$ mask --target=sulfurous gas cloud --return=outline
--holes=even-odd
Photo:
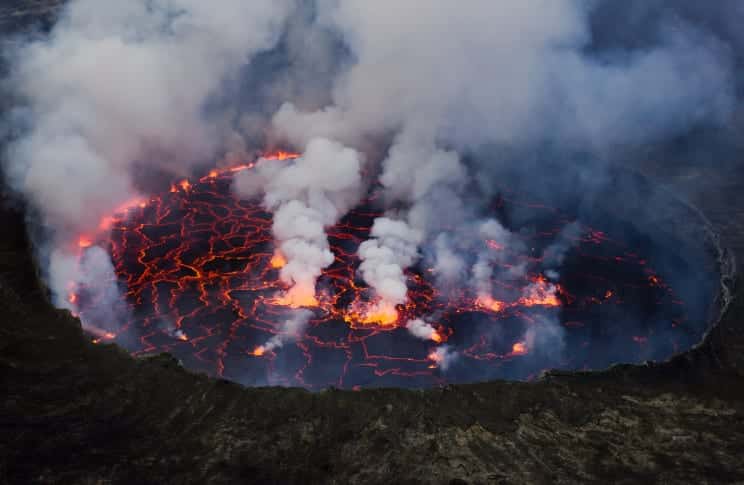
[[[701,7],[699,2],[626,2],[562,0],[449,1],[377,0],[222,0],[209,3],[197,0],[70,0],[50,31],[21,39],[21,46],[5,53],[11,65],[6,84],[17,105],[4,121],[12,135],[3,160],[3,173],[9,185],[32,207],[48,234],[37,243],[57,305],[69,307],[69,286],[96,277],[114,281],[110,262],[99,254],[81,266],[78,260],[78,235],[100,230],[101,220],[117,208],[148,196],[150,175],[172,180],[216,163],[243,163],[269,146],[287,146],[301,153],[299,158],[281,161],[259,159],[254,170],[239,174],[232,189],[239,197],[260,198],[274,217],[273,228],[287,291],[276,298],[295,308],[314,304],[318,298],[317,278],[334,260],[325,232],[372,189],[385,208],[359,249],[359,277],[375,292],[367,307],[352,309],[361,320],[388,323],[397,319],[396,306],[407,302],[405,269],[420,262],[432,268],[442,292],[471,286],[484,306],[492,305],[490,281],[516,277],[524,268],[501,269],[492,253],[477,253],[477,240],[519,248],[520,238],[484,212],[491,181],[519,168],[523,156],[539,169],[542,152],[569,166],[572,153],[590,154],[597,162],[584,169],[594,176],[624,148],[664,143],[705,128],[725,134],[739,110],[741,33],[735,28],[744,13],[736,1]],[[531,342],[561,339],[557,325],[544,321],[524,337]],[[558,274],[565,244],[550,248],[548,274]],[[406,323],[412,335],[431,335],[430,323],[420,320]],[[458,349],[441,347],[437,358],[450,363]],[[288,334],[298,331],[309,318],[303,313],[296,318]],[[525,287],[525,299],[537,290]]]

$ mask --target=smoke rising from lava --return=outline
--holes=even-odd
[[[734,61],[729,36],[718,36],[688,16],[665,15],[655,22],[654,37],[640,48],[618,47],[596,53],[597,19],[609,2],[581,2],[569,0],[449,1],[351,0],[270,0],[203,2],[196,0],[105,1],[71,0],[50,32],[11,53],[12,69],[8,81],[19,103],[12,115],[16,135],[7,152],[2,171],[12,187],[25,197],[51,231],[48,240],[38,242],[56,304],[69,307],[69,286],[111,278],[111,266],[102,248],[86,264],[76,264],[80,234],[98,231],[100,222],[117,208],[149,196],[141,181],[142,168],[174,179],[188,176],[220,157],[247,164],[252,141],[289,144],[303,155],[293,160],[259,160],[254,170],[237,173],[233,190],[240,198],[263,196],[263,205],[272,212],[281,278],[290,288],[278,299],[296,307],[316,304],[318,277],[334,260],[325,231],[365,196],[369,186],[378,192],[385,213],[375,220],[368,240],[359,247],[359,275],[374,292],[369,308],[353,309],[360,319],[389,325],[407,298],[405,270],[416,263],[432,269],[443,292],[470,285],[484,306],[493,307],[492,280],[524,276],[525,267],[507,262],[499,251],[475,251],[477,240],[528,254],[519,237],[486,213],[492,181],[521,162],[510,154],[585,152],[605,161],[617,146],[661,143],[700,127],[727,124],[736,108]],[[542,322],[523,337],[529,350],[561,338],[557,322]],[[570,233],[544,252],[545,273],[554,280],[572,239]],[[525,288],[515,298],[551,298],[556,286],[544,281]],[[457,351],[441,345],[435,353],[441,369],[446,370]],[[424,319],[407,327],[416,336],[431,334]],[[260,72],[274,55],[280,60],[273,76]],[[591,178],[603,171],[599,162],[590,166]],[[644,14],[660,8],[653,1]]]
[[[300,338],[302,332],[306,326],[309,320],[312,316],[312,311],[305,309],[299,309],[294,311],[293,315],[281,325],[280,333],[268,340],[265,344],[261,345],[254,350],[254,355],[262,355],[266,352],[272,352],[281,347],[289,340]]]
[[[236,176],[234,190],[238,196],[250,198],[263,192],[265,208],[274,212],[273,232],[277,240],[279,252],[287,260],[282,264],[280,275],[283,281],[292,286],[280,300],[293,307],[317,305],[315,283],[322,270],[330,265],[334,260],[324,229],[333,224],[359,201],[361,188],[360,157],[356,151],[326,139],[315,139],[309,142],[302,156],[294,160],[287,160],[280,166],[278,161],[262,159],[257,162],[256,173],[242,172]]]
[[[198,162],[213,156],[225,135],[220,118],[204,116],[204,105],[219,89],[221,83],[258,52],[275,46],[290,5],[288,1],[223,2],[223,8],[214,8],[200,1],[180,0],[173,2],[104,2],[81,0],[68,3],[48,38],[31,41],[16,52],[10,81],[25,104],[15,114],[24,121],[23,134],[10,148],[4,170],[11,184],[26,196],[56,234],[52,244],[56,258],[69,258],[73,253],[70,244],[76,233],[93,230],[102,218],[138,194],[134,173],[139,163],[184,175]],[[51,262],[49,279],[57,304],[64,306],[66,280],[75,280],[75,274],[56,274],[70,266]]]

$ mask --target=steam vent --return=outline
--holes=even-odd
[[[744,483],[744,294],[737,276],[744,257],[744,116],[744,42],[739,32],[744,12],[737,0],[701,2],[526,0],[456,2],[275,0],[197,2],[192,0],[13,0],[0,7],[0,161],[0,484],[83,484],[402,483],[407,484]]]

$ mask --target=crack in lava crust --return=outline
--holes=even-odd
[[[368,235],[373,219],[380,215],[373,200],[367,200],[328,231],[336,262],[322,273],[310,321],[302,334],[269,351],[262,345],[281,332],[281,324],[293,313],[276,298],[285,288],[277,276],[284,261],[275,251],[270,216],[257,201],[239,201],[229,191],[233,173],[251,168],[251,164],[213,171],[200,179],[176,183],[169,192],[145,201],[134,201],[103,222],[99,236],[80,236],[81,257],[94,243],[109,249],[125,299],[114,304],[123,321],[91,321],[97,307],[113,303],[96,301],[85,287],[74,288],[69,297],[96,341],[116,341],[135,354],[169,351],[188,367],[251,385],[273,384],[305,386],[309,388],[375,386],[418,387],[495,378],[528,379],[547,367],[599,368],[619,359],[628,362],[664,357],[693,342],[697,335],[685,326],[685,306],[639,254],[600,231],[584,226],[569,254],[558,286],[539,273],[541,252],[572,219],[555,209],[522,201],[513,193],[499,199],[502,208],[517,207],[537,213],[541,222],[532,236],[524,236],[533,255],[512,254],[506,260],[527,264],[527,275],[514,281],[493,281],[494,298],[480,300],[465,288],[444,296],[433,287],[431,270],[418,265],[407,272],[409,301],[398,309],[397,321],[371,322],[352,310],[370,302],[371,293],[357,274],[357,247]],[[413,337],[405,328],[407,320],[424,317],[434,327],[428,340]],[[530,329],[547,320],[554,320],[559,331],[555,340],[529,339]],[[446,372],[441,365],[443,344],[458,357]],[[483,249],[510,252],[510,248],[485,240]],[[617,315],[630,315],[642,322],[630,327]]]

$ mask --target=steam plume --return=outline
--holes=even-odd
[[[264,205],[274,212],[273,232],[277,240],[279,250],[287,262],[280,271],[281,279],[291,287],[281,300],[291,306],[311,306],[317,304],[315,293],[315,283],[322,270],[333,262],[334,257],[329,248],[325,227],[332,225],[358,201],[361,184],[359,154],[354,150],[324,139],[315,139],[310,142],[300,158],[280,166],[273,160],[259,160],[254,173],[243,172],[236,177],[234,188],[238,196],[253,197],[260,191],[264,192]]]
[[[294,311],[292,316],[283,322],[278,333],[271,338],[264,344],[258,347],[254,353],[259,355],[268,352],[272,352],[282,347],[286,342],[300,338],[302,333],[306,327],[308,322],[312,315],[312,311],[305,309],[299,309]]]
[[[441,200],[451,200],[450,217],[462,204],[463,191],[470,180],[456,150],[493,145],[519,146],[546,141],[566,146],[583,146],[599,153],[619,143],[653,140],[679,132],[698,122],[720,122],[728,117],[730,96],[727,58],[717,42],[691,29],[665,29],[658,44],[643,51],[601,59],[588,56],[584,50],[592,41],[587,25],[587,12],[579,2],[546,0],[472,3],[465,6],[444,1],[431,3],[424,9],[414,2],[330,2],[320,13],[319,24],[338,29],[353,55],[354,63],[336,80],[332,93],[332,103],[319,110],[304,112],[288,102],[274,115],[274,127],[297,144],[319,134],[353,144],[392,132],[397,134],[384,160],[380,181],[390,202],[400,201],[405,209],[398,221],[439,242],[438,254],[447,257],[441,234]],[[389,306],[402,302],[402,270],[412,262],[413,243],[398,257],[372,233],[373,240],[360,248],[365,279]],[[484,278],[488,276],[486,261],[482,261],[475,272]],[[650,124],[645,115],[654,113]],[[700,69],[690,69],[694,62]]]
[[[133,178],[139,167],[184,175],[196,164],[212,157],[225,137],[219,116],[210,116],[204,108],[209,98],[217,95],[222,82],[257,53],[275,46],[292,3],[287,0],[223,1],[220,8],[195,0],[110,2],[74,0],[65,7],[47,39],[33,40],[16,52],[10,81],[25,105],[14,116],[23,121],[24,135],[11,145],[3,169],[11,185],[26,196],[56,234],[51,246],[72,256],[70,241],[80,232],[95,230],[101,218],[138,193]],[[68,265],[52,264],[49,277],[57,304],[65,305],[65,287],[59,282],[76,280]]]
[[[741,9],[726,0],[701,12],[696,1],[630,0],[623,15],[611,1],[535,0],[474,1],[350,0],[223,0],[209,3],[199,0],[69,1],[49,35],[26,42],[13,55],[9,84],[20,105],[9,117],[15,137],[6,154],[2,172],[13,188],[28,200],[53,235],[39,244],[57,306],[65,306],[68,287],[111,274],[110,261],[96,249],[87,266],[78,261],[77,235],[97,229],[102,217],[144,191],[137,175],[143,172],[183,176],[229,151],[240,160],[250,140],[287,142],[305,151],[295,162],[260,161],[255,171],[238,176],[234,188],[241,197],[263,196],[264,205],[275,214],[273,229],[284,264],[280,277],[290,288],[283,298],[293,307],[315,302],[317,276],[334,261],[325,230],[357,202],[366,186],[379,186],[386,209],[359,250],[361,276],[376,294],[369,312],[384,322],[397,320],[396,306],[406,302],[405,268],[420,263],[432,268],[442,286],[472,285],[479,297],[492,296],[492,279],[518,277],[525,268],[513,264],[508,271],[494,269],[506,256],[478,248],[484,239],[526,251],[506,226],[482,214],[494,184],[532,159],[538,178],[557,179],[562,175],[540,171],[553,156],[561,167],[577,152],[599,162],[588,163],[585,178],[600,178],[604,161],[654,143],[670,143],[699,129],[712,129],[725,140],[714,148],[740,147],[742,41],[739,28]],[[555,280],[570,237],[545,251],[543,269]],[[524,289],[523,298],[554,287],[544,282]],[[375,179],[361,180],[362,160]],[[534,335],[525,337],[536,346],[543,340]],[[440,346],[442,363],[452,353]],[[731,134],[720,127],[736,122]]]

